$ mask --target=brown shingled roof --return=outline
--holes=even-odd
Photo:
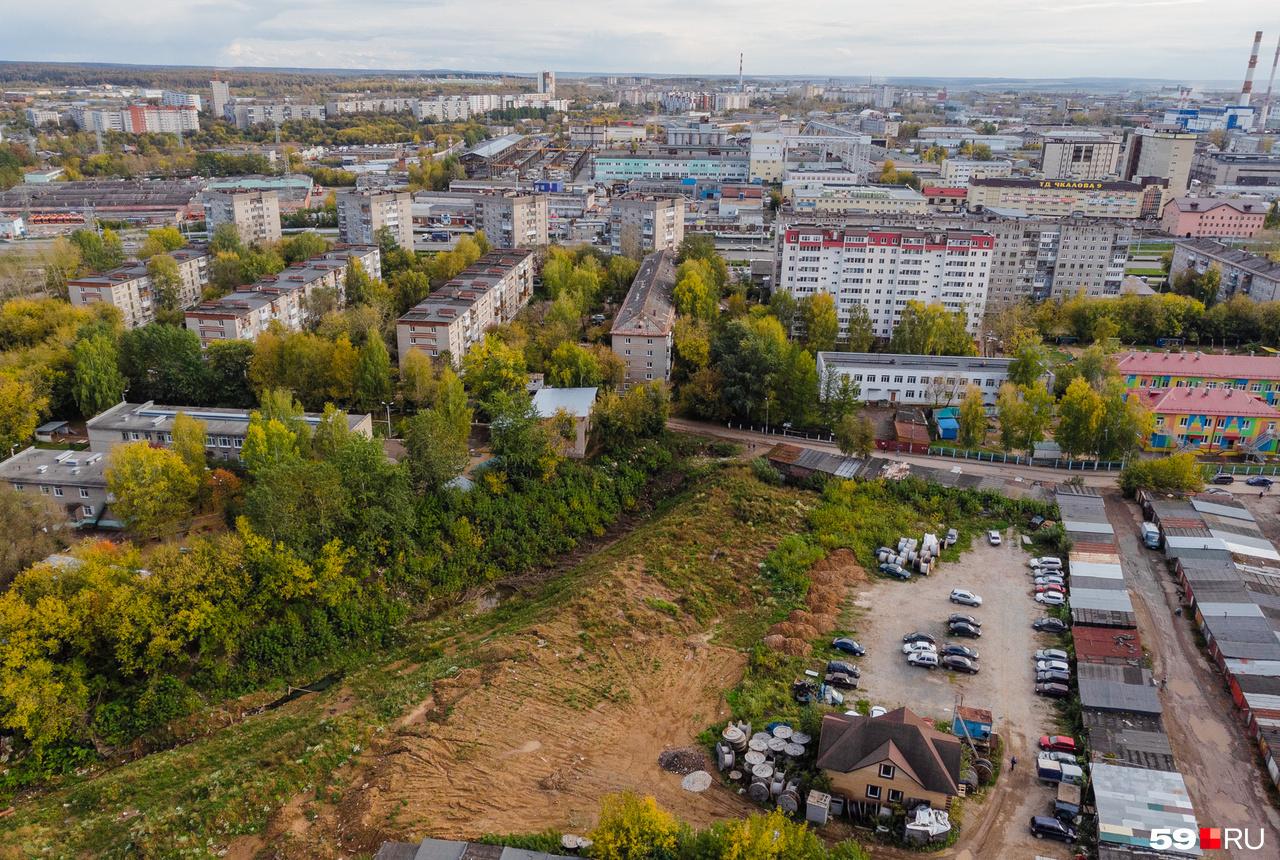
[[[957,795],[961,755],[960,740],[936,730],[928,721],[905,708],[899,708],[878,717],[827,715],[822,722],[817,761],[820,769],[846,773],[886,761],[900,767],[926,790],[951,795]]]

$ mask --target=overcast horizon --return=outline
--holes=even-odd
[[[1254,90],[1264,92],[1280,32],[1280,10],[1266,17],[1256,0],[1029,0],[972,0],[968,3],[908,2],[889,8],[859,9],[830,0],[812,0],[797,21],[781,4],[759,0],[704,0],[692,4],[662,0],[642,5],[605,0],[586,8],[556,0],[533,4],[499,0],[464,3],[457,0],[367,0],[358,4],[326,0],[192,0],[179,6],[144,0],[129,3],[62,0],[42,5],[0,0],[6,26],[0,34],[0,58],[16,61],[405,70],[434,69],[527,73],[544,68],[570,73],[680,75],[735,75],[741,50],[747,75],[1040,78],[1121,77],[1193,82],[1242,82],[1254,30],[1265,30]]]

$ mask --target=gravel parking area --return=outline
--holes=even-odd
[[[1018,545],[1017,533],[1008,531],[1002,546],[993,547],[980,535],[959,562],[940,565],[932,576],[901,582],[878,579],[858,592],[855,636],[868,652],[858,661],[863,671],[858,690],[845,700],[865,699],[891,709],[901,705],[929,718],[949,720],[959,694],[967,706],[991,709],[997,732],[1006,740],[1004,770],[994,799],[1002,850],[1017,849],[1019,856],[1069,857],[1067,846],[1031,838],[1025,822],[1033,814],[1049,814],[1054,791],[1034,781],[1034,766],[1039,735],[1057,731],[1054,702],[1034,695],[1033,653],[1037,648],[1062,647],[1059,638],[1035,632],[1030,623],[1045,612],[1033,599],[1026,553]],[[975,675],[909,666],[902,652],[902,636],[915,631],[930,633],[941,643],[955,642],[979,651],[980,672]],[[970,614],[983,623],[981,638],[948,638],[946,620],[952,613]],[[971,589],[984,599],[981,608],[965,607],[948,601],[954,588]],[[1008,755],[1016,755],[1020,761],[1012,777],[1008,774]]]

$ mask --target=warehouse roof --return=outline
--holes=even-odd
[[[1152,830],[1156,828],[1184,828],[1197,829],[1193,808],[1182,776],[1174,771],[1159,771],[1100,763],[1094,763],[1091,772],[1098,816],[1098,838],[1101,845],[1109,843],[1150,850]],[[1175,855],[1201,856],[1202,852],[1197,846],[1181,852],[1167,852]]]

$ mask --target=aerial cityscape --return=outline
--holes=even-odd
[[[731,4],[336,3],[7,5],[0,0],[0,857],[374,858],[378,860],[1170,860],[1280,857],[1280,461],[1280,13],[1245,0],[1072,0],[1059,4]]]

